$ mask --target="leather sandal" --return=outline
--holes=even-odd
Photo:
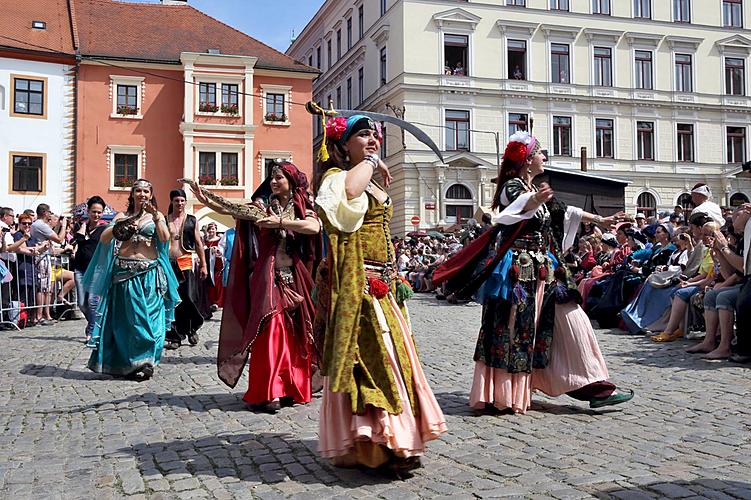
[[[655,342],[672,342],[681,338],[685,335],[683,333],[680,329],[672,333],[663,332],[650,338]]]

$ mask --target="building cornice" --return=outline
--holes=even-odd
[[[521,21],[502,19],[495,21],[502,34],[507,34],[520,33],[530,37],[540,26],[540,23]]]
[[[717,41],[716,40],[715,44],[721,54],[731,53],[736,54],[740,53],[747,55],[751,52],[751,40],[741,35],[734,35]]]
[[[704,38],[683,36],[675,35],[665,35],[665,40],[669,45],[671,49],[688,48],[695,51],[704,40]]]
[[[625,32],[621,30],[612,30],[596,28],[584,28],[583,32],[587,38],[590,42],[595,41],[605,41],[610,42],[617,43],[624,34]]]
[[[657,47],[664,37],[664,35],[658,34],[629,31],[625,33],[625,37],[631,47],[632,46],[638,45],[649,46],[655,48]]]
[[[552,37],[567,39],[573,42],[577,37],[582,29],[578,27],[562,25],[546,24],[541,24],[540,27],[545,34],[546,38],[550,39]]]
[[[474,31],[482,18],[462,8],[456,8],[437,13],[432,16],[432,20],[438,28],[450,27],[465,29]]]

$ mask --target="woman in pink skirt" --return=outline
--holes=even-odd
[[[545,156],[536,138],[523,131],[511,137],[505,151],[493,204],[501,212],[493,217],[494,228],[486,240],[469,246],[434,273],[434,281],[446,281],[459,297],[475,296],[475,300],[483,304],[482,322],[474,357],[475,367],[469,405],[477,409],[508,410],[522,414],[530,407],[532,391],[539,390],[551,396],[566,394],[577,399],[588,401],[593,408],[625,402],[633,397],[633,391],[620,392],[608,380],[608,373],[588,318],[579,306],[580,297],[574,288],[570,288],[565,266],[558,267],[554,280],[553,271],[563,252],[572,245],[575,233],[582,221],[609,227],[614,225],[622,216],[600,217],[553,200],[553,191],[548,185],[536,186],[531,181],[543,171]]]
[[[319,452],[337,465],[379,468],[401,478],[419,465],[426,443],[446,431],[445,420],[423,372],[413,338],[405,301],[411,294],[409,287],[399,279],[389,226],[394,207],[386,189],[392,179],[388,169],[378,156],[382,138],[379,126],[368,117],[357,115],[352,117],[331,119],[326,128],[326,145],[331,159],[321,164],[316,200],[319,215],[325,229],[328,253],[319,273],[317,286],[316,335],[321,345],[324,388],[321,410]],[[372,178],[377,172],[381,173],[383,187]]]

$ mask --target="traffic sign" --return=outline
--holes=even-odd
[[[413,225],[417,226],[419,225],[421,220],[419,216],[413,216],[411,219],[412,226]]]

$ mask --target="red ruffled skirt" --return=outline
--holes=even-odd
[[[294,333],[291,321],[286,313],[275,313],[267,323],[252,345],[249,363],[249,387],[242,399],[249,404],[260,404],[278,398],[289,397],[299,404],[311,402],[311,359],[301,344],[301,340]]]

